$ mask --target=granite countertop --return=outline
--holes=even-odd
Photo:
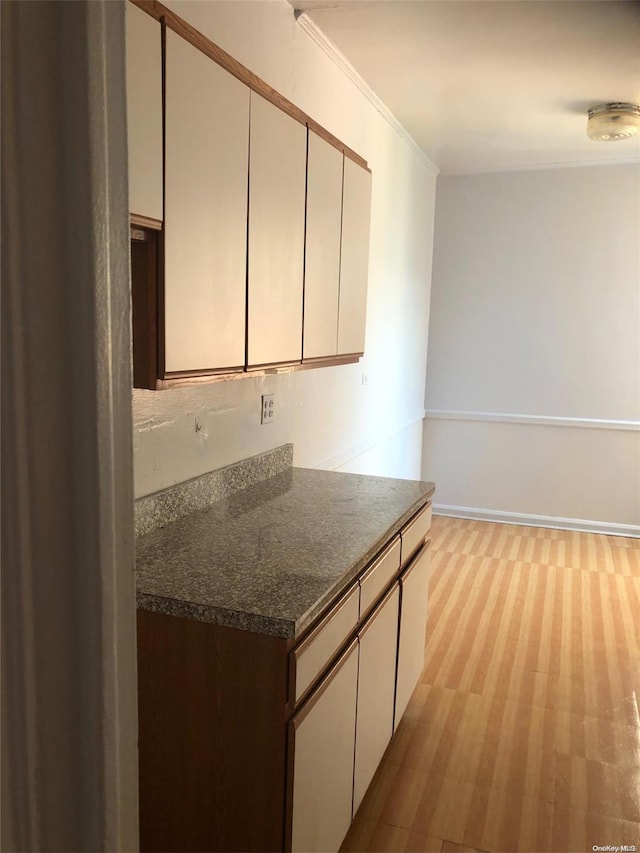
[[[292,468],[137,538],[137,608],[187,617],[285,638],[296,638],[332,598],[339,593],[434,492],[434,483]]]

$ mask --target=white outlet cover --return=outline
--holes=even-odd
[[[275,418],[275,394],[267,394],[262,396],[261,419],[261,424],[265,425],[273,422]]]

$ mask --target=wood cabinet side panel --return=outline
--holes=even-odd
[[[163,219],[163,149],[161,24],[129,2],[126,7],[127,118],[128,126],[129,194],[129,209],[132,213],[158,220]]]
[[[371,187],[371,174],[350,160],[344,159],[344,174],[341,259],[338,335],[338,354],[364,352],[365,339],[370,231]]]
[[[302,356],[302,319],[306,176],[306,128],[253,92],[251,98],[251,125],[249,203],[248,290],[248,365],[300,361]]]
[[[342,206],[343,155],[327,142],[313,132],[309,132],[305,252],[303,357],[308,358],[335,355],[337,351],[338,311]]]
[[[162,233],[148,228],[141,231],[143,238],[130,240],[131,252],[131,286],[132,308],[133,361],[133,385],[137,388],[155,389],[158,376],[158,268]]]
[[[166,52],[165,281],[165,368],[168,372],[237,367],[245,363],[246,252],[249,121],[249,89],[174,32],[168,31]]]
[[[281,851],[284,841],[286,745],[287,640],[140,610],[138,617],[140,832],[141,850],[186,851]]]

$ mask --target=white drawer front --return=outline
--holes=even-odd
[[[319,625],[292,653],[292,663],[295,682],[295,702],[299,700],[358,623],[360,610],[360,586],[356,583],[335,606]]]
[[[396,537],[376,560],[368,568],[360,579],[361,592],[360,605],[360,610],[363,615],[368,611],[384,588],[397,572],[400,566],[400,559],[401,545],[400,538]]]
[[[432,515],[432,504],[430,501],[418,514],[418,515],[401,530],[402,547],[401,557],[403,565],[416,552],[426,539],[431,527]]]

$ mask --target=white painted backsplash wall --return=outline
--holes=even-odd
[[[438,182],[427,381],[423,476],[438,482],[437,502],[446,513],[626,533],[640,531],[640,165],[625,165],[439,177]]]
[[[436,172],[398,125],[386,119],[343,68],[295,20],[291,6],[283,0],[272,2],[195,2],[188,0],[167,0],[172,9],[308,113],[367,160],[373,172],[370,263],[365,355],[360,364],[305,371],[296,374],[237,380],[162,392],[133,391],[135,484],[136,496],[142,496],[289,441],[294,443],[294,465],[419,479],[420,475]],[[276,420],[268,426],[260,426],[260,395],[275,393]]]

